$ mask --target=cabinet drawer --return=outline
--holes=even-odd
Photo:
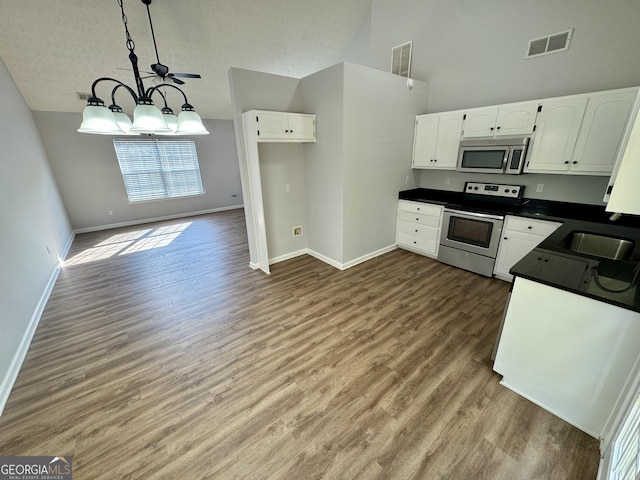
[[[407,212],[419,213],[423,215],[435,216],[440,217],[442,214],[443,206],[439,205],[435,205],[418,202],[400,201],[399,204],[399,210]]]
[[[441,216],[436,216],[424,215],[419,213],[415,213],[406,211],[400,211],[398,217],[399,221],[410,222],[431,227],[439,228],[441,223]]]
[[[512,217],[508,216],[505,225],[505,230],[526,233],[546,237],[555,231],[561,224],[556,222],[536,220],[520,217]]]
[[[411,235],[404,233],[398,233],[398,244],[422,251],[429,254],[434,255],[437,253],[438,244],[438,240],[432,240],[425,238]]]
[[[398,232],[406,234],[426,238],[431,240],[438,241],[439,237],[440,229],[409,222],[403,221],[398,222]],[[432,218],[431,216],[426,218]]]

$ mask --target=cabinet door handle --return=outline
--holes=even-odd
[[[432,160],[435,162],[437,162],[437,159]]]
[[[569,161],[564,161],[564,164],[569,164]]]
[[[577,164],[578,162],[577,161],[573,161],[572,164]]]
[[[494,129],[494,127],[492,127],[491,126],[490,131],[493,131]]]
[[[529,226],[527,227],[529,230],[533,228],[532,226]]]
[[[502,128],[499,126],[498,125],[497,130],[500,130]]]
[[[503,237],[504,240],[508,240],[508,237]]]

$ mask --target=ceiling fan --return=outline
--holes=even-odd
[[[161,63],[159,57],[156,40],[153,27],[149,6],[153,0],[141,0],[146,6],[156,57],[156,63],[150,65],[152,72],[141,72],[149,75],[141,78],[148,78],[157,77],[160,82],[171,82],[182,86],[185,82],[180,79],[183,78],[202,78],[200,74],[190,73],[184,73],[170,72],[169,67]]]

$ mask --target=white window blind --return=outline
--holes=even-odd
[[[195,143],[191,140],[119,140],[114,140],[114,145],[129,200],[133,202],[195,195],[204,193],[201,180]]]
[[[640,478],[640,395],[638,395],[615,441],[613,457],[608,478],[614,480],[636,480]]]

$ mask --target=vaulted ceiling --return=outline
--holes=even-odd
[[[231,110],[227,71],[232,66],[299,78],[341,61],[344,49],[370,15],[372,0],[153,0],[150,9],[161,61],[173,72],[190,72],[202,74],[202,79],[187,79],[183,89],[202,118],[230,118]],[[0,0],[0,55],[32,110],[67,112],[81,112],[87,102],[78,99],[76,92],[90,92],[91,83],[98,77],[114,77],[134,87],[125,40],[125,33],[117,0]],[[150,71],[150,64],[156,62],[145,5],[139,0],[123,0],[129,28],[142,71]],[[99,86],[98,94],[108,105],[112,86]],[[173,91],[168,96],[172,107],[178,109],[182,102]],[[133,101],[124,95],[119,103],[130,112],[133,107]],[[144,84],[151,86],[151,78]]]

